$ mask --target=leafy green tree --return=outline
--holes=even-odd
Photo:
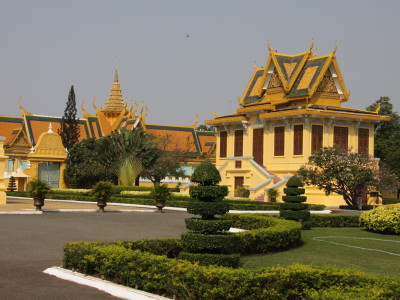
[[[325,147],[320,149],[310,156],[307,165],[301,167],[297,175],[308,185],[313,185],[324,190],[326,194],[336,193],[343,196],[345,202],[349,205],[353,205],[358,206],[361,202],[362,196],[366,193],[368,186],[379,186],[379,180],[377,175],[378,169],[374,161],[368,157],[349,151],[349,149],[334,147]]]
[[[88,138],[76,144],[69,150],[66,162],[66,168],[64,174],[64,178],[67,184],[72,187],[85,188],[90,188],[98,182],[101,181],[110,181],[117,184],[118,178],[115,172],[116,159],[112,150],[106,144],[105,139],[100,139]]]
[[[76,107],[75,94],[73,86],[72,85],[69,94],[68,99],[61,122],[61,127],[58,132],[62,140],[63,146],[69,150],[74,144],[78,143],[80,134],[79,129],[79,123],[78,125],[79,119],[75,116],[77,116],[77,111]]]
[[[109,149],[112,149],[116,162],[114,170],[122,184],[130,186],[134,184],[135,180],[144,169],[152,167],[160,155],[160,149],[158,149],[154,137],[139,128],[129,130],[122,128],[119,132],[115,131],[105,138],[105,141]]]
[[[168,135],[166,135],[155,139],[160,150],[158,159],[155,162],[150,168],[146,168],[140,175],[144,178],[146,178],[152,181],[154,185],[160,184],[161,180],[168,176],[172,176],[177,178],[185,176],[185,172],[182,170],[181,165],[185,160],[185,152],[180,149],[178,145],[173,144],[172,137]],[[174,150],[167,150],[172,149]]]
[[[382,97],[366,108],[369,111],[375,111],[379,108],[379,114],[389,116],[391,120],[378,125],[377,131],[375,137],[375,156],[379,158],[386,163],[393,172],[400,178],[400,117],[397,112],[394,112],[392,103],[390,102],[390,98],[385,96],[386,97]]]

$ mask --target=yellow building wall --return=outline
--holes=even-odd
[[[216,165],[220,172],[222,179],[221,184],[228,186],[230,196],[234,196],[234,187],[235,177],[244,177],[244,187],[249,188],[251,192],[250,197],[254,199],[265,194],[266,189],[273,187],[279,189],[281,195],[277,198],[280,202],[287,178],[295,174],[302,165],[306,164],[311,153],[311,147],[312,125],[323,125],[323,147],[333,146],[334,140],[334,126],[348,127],[348,145],[354,151],[358,151],[358,128],[369,128],[369,155],[373,157],[374,147],[374,128],[372,123],[362,123],[351,120],[339,120],[319,118],[310,119],[305,122],[304,119],[296,119],[288,121],[284,120],[264,120],[264,143],[263,147],[264,151],[263,159],[264,165],[267,169],[262,170],[254,165],[253,156],[253,132],[254,128],[260,128],[259,119],[257,123],[257,114],[250,117],[249,124],[244,126],[240,123],[218,128],[218,132],[228,130],[227,142],[227,158],[220,158],[220,137],[218,133],[217,138]],[[316,188],[310,187],[306,187],[307,195],[307,203],[314,204],[323,204],[329,206],[345,205],[345,203],[341,195],[337,195],[326,196],[324,192]],[[285,126],[284,142],[284,156],[274,156],[274,128],[278,126]],[[303,155],[293,155],[294,141],[294,125],[303,125]],[[243,157],[234,157],[234,143],[235,135],[234,131],[239,129],[244,131],[243,140]],[[282,181],[276,187],[274,181],[274,175],[279,176]],[[241,168],[236,168],[235,163],[236,160],[241,160]],[[268,200],[266,195],[264,201]]]

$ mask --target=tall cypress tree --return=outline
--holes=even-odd
[[[80,135],[79,130],[79,126],[78,121],[80,120],[76,117],[77,113],[74,88],[75,87],[71,86],[65,110],[61,122],[61,127],[58,132],[61,137],[64,147],[68,149],[72,148],[73,145],[77,143]]]

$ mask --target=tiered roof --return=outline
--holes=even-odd
[[[352,116],[366,116],[370,119],[382,120],[386,118],[374,113],[359,110],[342,108],[341,103],[347,101],[349,97],[340,69],[335,57],[336,45],[333,51],[327,55],[319,56],[312,52],[313,42],[307,51],[293,55],[279,53],[271,48],[268,42],[269,54],[265,67],[255,67],[250,80],[242,96],[238,101],[240,106],[236,114],[216,117],[212,120],[206,121],[206,124],[213,125],[228,123],[234,123],[247,122],[250,113],[260,113],[261,118],[273,118],[277,116],[289,115],[296,109],[295,114],[299,115],[304,110],[306,114],[313,114],[319,111],[326,113],[338,114]]]

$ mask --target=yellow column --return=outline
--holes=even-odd
[[[6,192],[5,194],[6,186],[3,184],[5,183],[4,172],[5,166],[5,162],[8,158],[8,156],[5,156],[4,153],[4,145],[5,137],[0,136],[0,205],[2,204],[6,204]]]

